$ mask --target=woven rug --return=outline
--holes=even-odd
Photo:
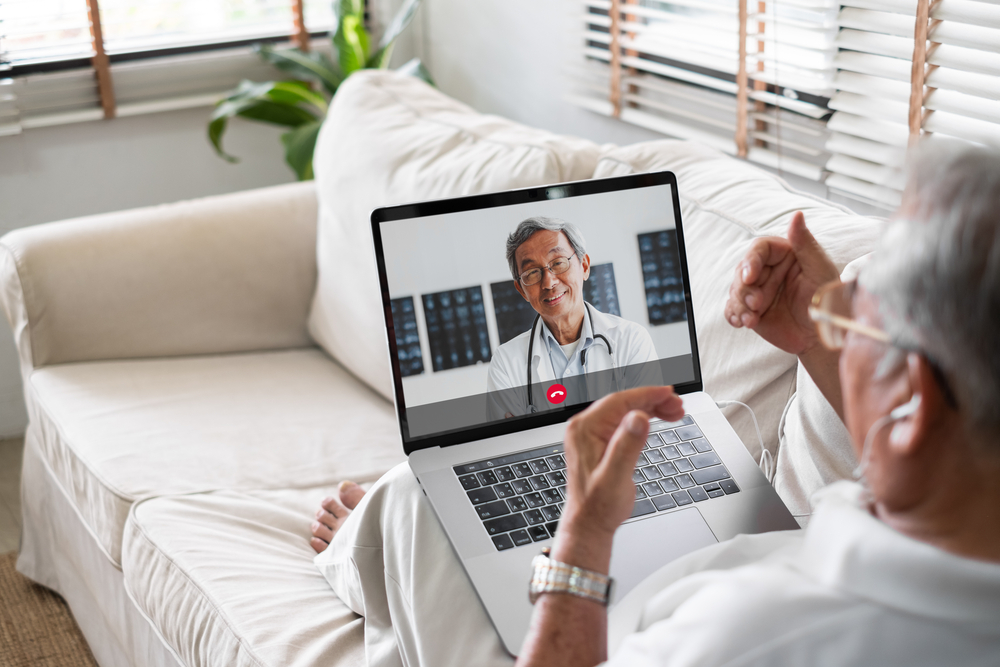
[[[86,642],[63,599],[53,592],[32,582],[15,570],[16,552],[0,555],[0,665],[7,667],[98,667]]]

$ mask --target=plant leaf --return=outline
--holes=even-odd
[[[309,111],[296,106],[292,106],[282,103],[265,99],[249,101],[237,114],[242,117],[288,127],[297,127],[320,119]]]
[[[369,37],[363,25],[363,17],[351,13],[340,17],[337,30],[334,36],[334,43],[337,48],[340,68],[344,75],[348,76],[355,71],[364,68],[368,59]]]
[[[395,41],[411,22],[422,0],[406,0],[394,16],[379,42],[379,48],[368,60],[366,67],[384,69],[388,67]]]
[[[281,70],[305,79],[318,81],[332,96],[342,82],[344,77],[337,69],[333,62],[322,53],[314,53],[306,54],[296,49],[288,50],[276,50],[272,45],[262,44],[257,50],[262,59],[274,65]]]
[[[318,114],[299,106],[299,98],[294,102],[274,100],[271,96],[277,88],[277,96],[289,98],[296,91],[307,91],[308,95],[317,95],[297,82],[282,82],[277,84],[272,82],[258,83],[243,81],[230,96],[220,101],[213,111],[207,130],[209,139],[218,155],[229,162],[236,162],[237,158],[226,153],[222,146],[222,139],[227,127],[229,119],[238,116],[288,127],[296,127],[319,120],[323,113]],[[315,100],[307,98],[305,102],[312,104]]]
[[[313,157],[318,134],[323,122],[317,121],[305,124],[289,132],[284,133],[281,138],[286,150],[285,160],[295,172],[299,181],[309,180],[313,178]]]
[[[413,76],[424,81],[432,86],[436,86],[429,72],[425,67],[419,58],[414,58],[409,61],[395,70],[402,74]]]
[[[235,163],[239,161],[237,157],[227,154],[222,147],[222,137],[226,129],[229,116],[221,116],[217,118],[213,117],[208,126],[208,136],[217,154],[228,162]]]
[[[307,83],[299,81],[284,81],[275,83],[267,95],[270,99],[276,102],[292,105],[306,104],[315,107],[323,116],[329,107],[326,98],[312,90]]]

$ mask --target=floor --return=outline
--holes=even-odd
[[[20,486],[21,466],[23,450],[23,438],[7,440],[0,440],[0,554],[18,550],[20,541],[21,516],[20,495]]]

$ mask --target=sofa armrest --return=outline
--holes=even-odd
[[[316,196],[313,182],[275,187],[41,225],[13,231],[0,238],[0,299],[14,331],[23,371],[52,364],[98,360],[222,353],[307,346],[312,344],[306,325],[316,280]]]

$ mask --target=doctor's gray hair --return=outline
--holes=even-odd
[[[889,225],[871,262],[862,270],[859,279],[864,288],[878,297],[883,325],[898,347],[920,350],[941,369],[970,430],[993,440],[1000,431],[1000,349],[996,339],[1000,326],[1000,151],[938,140],[927,141],[918,148],[897,219]]]
[[[514,282],[519,282],[520,273],[516,263],[516,250],[532,236],[535,232],[543,230],[561,232],[566,236],[575,254],[581,261],[586,253],[584,237],[575,225],[560,219],[545,217],[531,217],[520,222],[515,230],[508,237],[506,244],[506,256]]]

